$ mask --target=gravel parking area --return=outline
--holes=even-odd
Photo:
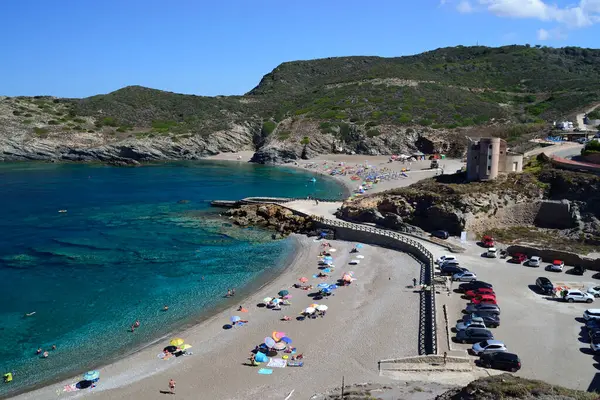
[[[480,256],[485,250],[474,243],[470,242],[464,246],[468,249],[464,254],[456,254],[461,265],[476,273],[479,280],[493,284],[501,311],[501,326],[491,330],[496,340],[503,341],[510,351],[519,355],[523,367],[516,375],[528,378],[539,379],[552,383],[579,390],[600,390],[600,378],[595,378],[600,369],[600,355],[594,355],[590,348],[582,316],[586,308],[600,308],[600,298],[591,304],[581,303],[567,303],[539,293],[535,286],[536,278],[542,276],[548,277],[555,286],[562,284],[586,289],[591,286],[600,286],[600,280],[591,277],[597,272],[588,271],[582,276],[546,271],[547,260],[538,268],[510,263],[502,259],[489,259]],[[448,296],[438,296],[438,308],[445,302],[448,307],[450,326],[463,316],[462,312],[468,300],[461,298],[462,294],[453,292]],[[472,345],[451,343],[452,349],[469,349]],[[436,258],[446,253],[432,246],[432,250]],[[570,270],[572,266],[565,266],[564,271]],[[455,281],[453,290],[459,286]]]

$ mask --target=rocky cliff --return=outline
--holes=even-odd
[[[228,210],[222,214],[230,219],[236,225],[244,227],[247,226],[259,226],[273,230],[283,236],[286,236],[292,233],[310,233],[315,230],[314,223],[311,218],[296,215],[288,209],[274,204],[251,204],[247,205],[243,205],[238,208],[233,208]]]

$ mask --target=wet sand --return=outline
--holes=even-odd
[[[348,261],[353,257],[349,252],[354,243],[331,241],[337,251],[334,255],[336,268],[331,278],[324,282],[332,283],[346,271],[352,270],[358,280],[347,287],[341,287],[328,299],[315,301],[329,307],[325,317],[312,320],[297,321],[295,317],[313,301],[308,292],[289,287],[302,276],[308,277],[311,284],[315,285],[323,280],[311,276],[318,272],[317,264],[320,243],[311,238],[295,236],[298,241],[298,251],[290,265],[281,275],[249,297],[239,301],[250,312],[238,313],[235,306],[190,329],[174,334],[193,346],[193,355],[163,360],[156,357],[168,343],[167,338],[117,362],[99,369],[102,378],[95,389],[68,393],[62,392],[63,386],[80,380],[75,378],[18,396],[17,399],[38,399],[87,397],[101,399],[162,398],[161,391],[168,391],[168,383],[171,378],[177,381],[176,397],[183,399],[283,399],[294,389],[293,399],[305,399],[316,393],[339,385],[343,375],[347,384],[366,382],[387,382],[387,378],[378,377],[377,361],[381,359],[416,355],[418,342],[418,294],[407,287],[419,273],[419,265],[409,256],[403,253],[365,245],[361,252],[364,257],[359,265],[349,266]],[[293,340],[293,344],[304,357],[304,367],[273,368],[273,375],[258,375],[258,368],[245,365],[251,350],[275,330],[284,331]],[[271,297],[284,288],[290,291],[292,305],[283,307],[283,311],[274,311],[256,306],[265,297]],[[227,330],[222,328],[234,314],[250,321],[246,325]],[[285,322],[280,320],[283,315],[292,316],[292,321]]]

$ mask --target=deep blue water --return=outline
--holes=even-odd
[[[142,345],[208,315],[224,301],[223,294],[233,286],[241,297],[247,287],[280,271],[295,247],[290,239],[272,241],[269,233],[260,230],[235,228],[216,217],[208,202],[214,199],[237,199],[250,196],[334,197],[342,190],[336,182],[318,177],[316,183],[307,182],[311,175],[297,170],[254,165],[211,162],[190,162],[154,165],[132,168],[74,164],[0,164],[0,373],[14,372],[14,382],[9,385],[0,385],[0,395],[98,365],[120,354],[133,352]],[[46,360],[34,354],[38,347],[49,350],[54,343],[57,347]],[[128,329],[137,318],[142,326],[131,334]],[[166,303],[170,311],[160,311]],[[30,318],[23,315],[36,311]],[[190,200],[182,205],[178,200]]]

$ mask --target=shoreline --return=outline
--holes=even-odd
[[[148,342],[143,342],[134,349],[119,356],[115,355],[97,363],[92,363],[84,370],[78,370],[74,372],[65,373],[48,380],[32,386],[12,393],[0,395],[0,400],[12,398],[20,398],[29,394],[43,389],[53,385],[68,382],[73,382],[77,380],[76,376],[80,376],[88,370],[101,369],[121,361],[124,359],[132,357],[157,344],[162,341],[166,341],[170,337],[174,337],[176,332],[184,333],[190,330],[200,326],[214,317],[228,310],[235,304],[248,298],[256,291],[262,290],[279,277],[285,273],[287,269],[295,263],[295,259],[299,256],[300,252],[296,251],[300,246],[299,240],[294,234],[288,237],[293,241],[289,255],[280,261],[282,267],[276,269],[277,272],[272,276],[268,277],[266,272],[261,273],[259,276],[246,284],[241,288],[237,288],[236,294],[241,294],[241,296],[224,300],[220,304],[201,314],[186,321],[182,325],[174,327],[167,333],[155,338]]]
[[[85,395],[97,398],[120,399],[151,396],[165,386],[170,376],[178,380],[178,394],[185,391],[192,399],[197,392],[212,398],[228,398],[233,399],[254,398],[260,392],[261,398],[278,399],[295,389],[296,395],[316,393],[337,383],[337,375],[342,372],[349,382],[363,382],[367,376],[369,380],[386,382],[377,373],[377,361],[390,355],[399,356],[416,355],[418,345],[418,297],[404,287],[419,271],[419,266],[406,254],[365,245],[361,252],[375,268],[360,266],[353,267],[359,280],[349,287],[337,289],[335,297],[325,300],[330,307],[325,318],[312,321],[279,321],[283,313],[294,316],[313,301],[300,289],[290,289],[293,304],[281,312],[255,307],[262,298],[288,288],[300,277],[316,272],[316,256],[321,247],[314,239],[293,235],[298,244],[297,250],[288,264],[280,273],[242,299],[230,300],[232,305],[177,335],[188,339],[193,355],[166,361],[160,360],[155,356],[166,344],[160,340],[129,356],[100,368],[101,378],[97,388],[71,393],[60,392],[62,386],[79,380],[69,379],[18,395],[15,399],[33,399],[55,397],[58,389],[62,398],[73,398]],[[307,359],[305,368],[274,369],[275,380],[256,375],[257,369],[241,365],[247,358],[250,350],[272,331],[285,329]],[[241,317],[250,321],[245,326],[224,330],[223,326],[240,303],[250,311]],[[349,250],[354,246],[347,242],[333,242],[337,249],[336,262],[341,270],[350,257]],[[397,301],[402,301],[407,307],[403,314],[398,314]],[[371,346],[363,346],[365,337],[370,337]],[[404,268],[396,268],[400,259]],[[264,388],[265,378],[270,385]],[[305,384],[300,385],[298,380],[304,380]],[[353,348],[350,354],[346,346]],[[311,283],[320,281],[311,278]]]

